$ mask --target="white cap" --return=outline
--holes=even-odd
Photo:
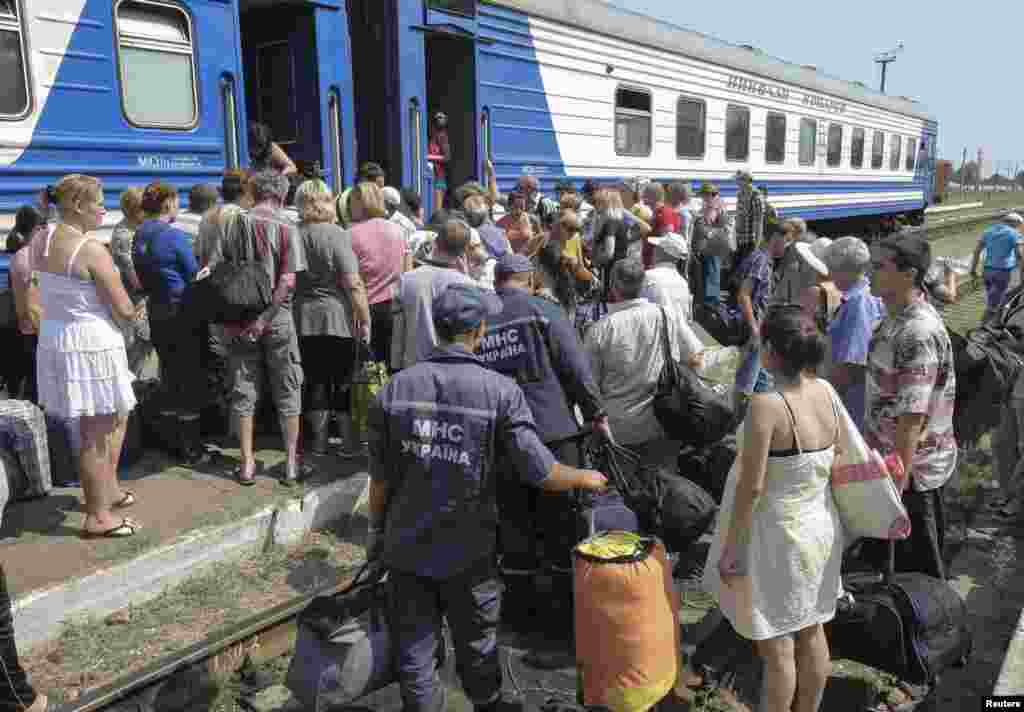
[[[822,277],[829,275],[829,270],[825,263],[815,255],[813,250],[812,245],[802,242],[796,242],[793,246],[802,260]]]
[[[382,189],[383,198],[386,204],[393,207],[400,205],[402,201],[401,195],[397,189],[388,185]]]
[[[1019,214],[1015,212],[1009,212],[1003,216],[1002,221],[1010,224],[1019,225],[1024,224],[1024,218]]]
[[[812,254],[824,263],[826,262],[826,254],[833,241],[829,238],[825,237],[821,237],[813,241],[810,246]]]

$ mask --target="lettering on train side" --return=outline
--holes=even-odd
[[[139,168],[150,169],[173,170],[181,170],[198,168],[202,166],[202,159],[198,156],[192,155],[176,156],[154,155],[153,154],[147,155],[141,154],[137,156],[137,163]]]
[[[789,101],[790,92],[787,88],[736,75],[728,75],[728,88],[742,92],[762,96],[768,96],[783,101]]]
[[[846,109],[846,104],[829,98],[809,94],[805,94],[802,102],[804,105],[834,113],[845,113]]]

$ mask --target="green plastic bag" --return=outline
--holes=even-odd
[[[367,442],[368,416],[370,405],[390,379],[386,365],[382,362],[366,361],[357,367],[353,376],[351,391],[351,415],[355,429],[360,435],[360,442]]]

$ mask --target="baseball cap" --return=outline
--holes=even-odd
[[[931,249],[929,243],[922,237],[902,235],[892,235],[879,242],[877,247],[886,249],[898,254],[913,267],[921,271],[922,275],[927,272],[931,265]]]
[[[387,205],[392,207],[400,205],[402,200],[401,195],[397,189],[390,186],[382,188],[382,193],[384,201]]]
[[[703,182],[698,192],[698,195],[702,195],[706,194],[717,195],[719,194],[719,190],[713,183],[707,182]]]
[[[1017,213],[1012,211],[1007,213],[1002,216],[1002,221],[1009,224],[1018,225],[1024,224],[1024,217]]]
[[[684,237],[676,233],[669,233],[663,236],[649,237],[646,240],[651,244],[663,250],[677,259],[685,258],[689,253],[689,247]]]
[[[749,172],[742,170],[738,170],[735,174],[735,178],[737,181],[744,182],[753,183],[753,176]]]
[[[509,252],[501,256],[497,261],[495,272],[496,276],[521,273],[526,273],[535,271],[535,267],[532,261],[529,257]]]
[[[476,286],[462,283],[449,285],[433,302],[432,307],[434,324],[450,333],[464,333],[479,326],[481,322],[502,312],[503,304],[500,298],[494,293]]]

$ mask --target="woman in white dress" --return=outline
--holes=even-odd
[[[736,465],[730,474],[704,576],[704,587],[716,597],[723,612],[740,635],[755,641],[765,665],[760,712],[816,712],[832,665],[822,624],[832,619],[841,590],[842,531],[831,494],[830,475],[839,429],[835,394],[829,384],[813,375],[826,350],[822,337],[798,304],[770,309],[761,328],[765,367],[774,372],[777,392],[754,395],[745,425],[744,445]]]
[[[80,418],[81,444],[79,467],[85,502],[84,537],[126,537],[135,533],[139,525],[130,519],[115,516],[114,511],[131,506],[136,501],[131,492],[120,489],[116,476],[128,415],[136,404],[122,333],[114,319],[135,320],[137,310],[126,291],[108,248],[86,235],[101,225],[105,214],[102,185],[96,178],[75,174],[64,177],[54,188],[61,220],[42,243],[41,253],[34,260],[43,312],[37,354],[40,405],[48,412],[63,419]]]

